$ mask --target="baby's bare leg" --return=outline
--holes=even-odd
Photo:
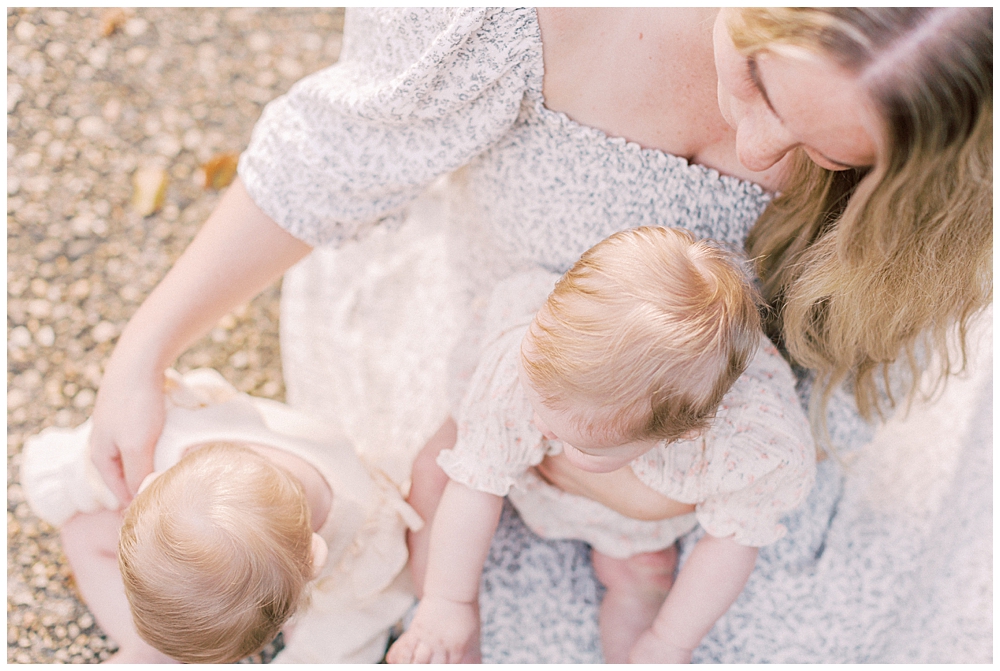
[[[73,572],[78,590],[101,629],[119,645],[119,651],[106,661],[114,663],[167,663],[175,661],[150,646],[141,639],[134,627],[117,560],[117,548],[122,517],[119,511],[104,511],[93,513],[76,515],[61,528],[62,545]]]
[[[626,559],[615,559],[594,550],[592,554],[593,564],[597,577],[607,589],[600,611],[600,629],[602,646],[606,663],[626,663],[631,649],[642,633],[649,629],[673,584],[677,562],[677,549],[675,545],[659,552],[639,554]]]
[[[449,478],[435,462],[440,450],[453,448],[457,437],[457,426],[453,418],[449,417],[423,447],[416,458],[412,468],[411,487],[407,501],[425,521],[424,527],[419,531],[407,531],[407,537],[410,559],[410,568],[418,598],[422,596],[423,584],[429,547],[431,522]]]

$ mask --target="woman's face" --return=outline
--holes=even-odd
[[[736,150],[739,161],[749,170],[763,171],[773,166],[794,148],[801,147],[814,162],[830,171],[872,166],[876,160],[877,117],[872,111],[871,100],[853,75],[831,61],[806,50],[785,46],[757,53],[749,60],[737,51],[726,27],[729,10],[723,9],[718,15],[714,29],[715,61],[719,80],[718,91],[720,110],[726,122],[736,130]]]

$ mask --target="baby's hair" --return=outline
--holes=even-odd
[[[708,240],[697,241],[686,231],[661,227],[644,227],[621,231],[594,246],[561,278],[529,329],[530,346],[521,350],[526,377],[547,405],[562,410],[572,409],[574,401],[587,403],[593,412],[581,422],[581,428],[593,432],[598,426],[625,440],[676,440],[686,433],[706,428],[729,388],[744,371],[757,348],[761,336],[757,294],[739,258]]]
[[[136,628],[143,640],[169,656],[186,663],[231,663],[259,651],[272,640],[305,599],[305,587],[312,575],[312,535],[309,510],[301,483],[288,472],[245,446],[218,442],[193,450],[144,489],[126,510],[119,543],[119,564]]]

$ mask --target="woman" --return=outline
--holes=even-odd
[[[151,446],[162,425],[162,372],[189,342],[316,247],[355,237],[378,222],[397,221],[435,178],[452,173],[443,190],[447,238],[419,237],[412,248],[372,235],[353,250],[314,253],[285,278],[282,351],[291,404],[337,417],[370,443],[409,434],[397,463],[414,452],[413,439],[445,411],[438,367],[442,334],[476,322],[476,299],[510,271],[535,264],[562,271],[585,249],[616,229],[646,224],[677,225],[739,246],[747,242],[775,310],[771,331],[817,389],[810,404],[817,432],[842,451],[866,443],[872,430],[861,418],[885,409],[878,372],[901,359],[915,383],[926,351],[943,353],[946,328],[957,319],[963,325],[991,299],[992,13],[990,9],[892,10],[492,10],[363,11],[350,15],[340,64],[306,79],[266,109],[240,165],[240,178],[176,266],[129,323],[110,361],[95,409],[94,460],[123,502],[151,468]],[[754,582],[694,656],[694,660],[859,661],[878,657],[846,611],[821,601],[854,571],[818,565],[846,485],[836,463],[828,460],[809,505],[790,521],[787,541],[759,561]],[[597,661],[596,598],[585,547],[571,543],[540,543],[507,513],[483,579],[483,650],[486,661]],[[447,239],[457,280],[442,279],[447,289],[423,297],[419,281],[390,306],[414,310],[392,316],[377,302],[367,315],[331,281],[392,277],[392,269],[359,259],[370,253],[435,277],[434,250],[419,247],[430,239]],[[378,365],[356,371],[335,352],[397,353],[400,345],[433,353],[384,381]],[[475,335],[462,340],[450,376],[456,394],[475,359]],[[364,401],[384,395],[405,419],[389,421]],[[814,621],[823,636],[793,631],[798,614],[834,614]],[[409,327],[430,322],[419,306],[445,309],[444,329]],[[587,484],[555,463],[546,471],[569,489]],[[380,328],[346,345],[361,323]],[[868,568],[879,580],[892,579],[891,565]],[[413,343],[390,335],[401,328]]]

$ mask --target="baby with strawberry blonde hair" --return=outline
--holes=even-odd
[[[120,647],[113,661],[137,663],[180,661],[191,663],[231,663],[257,653],[282,631],[285,645],[275,662],[375,663],[383,657],[390,629],[414,603],[406,567],[405,530],[423,524],[386,475],[360,458],[340,431],[284,404],[239,393],[214,370],[200,369],[181,376],[169,370],[165,382],[166,420],[154,454],[154,469],[124,512],[96,472],[89,455],[90,421],[74,429],[50,428],[26,442],[20,478],[29,504],[37,515],[58,528],[80,593],[104,632]]]
[[[506,495],[531,530],[546,538],[576,538],[592,544],[595,573],[607,588],[599,618],[605,661],[689,661],[691,651],[740,593],[753,568],[758,548],[784,536],[781,517],[804,500],[815,477],[815,455],[808,422],[797,400],[791,370],[761,332],[754,289],[738,258],[710,241],[697,241],[685,230],[645,227],[618,232],[587,251],[562,278],[539,270],[512,277],[494,292],[485,329],[492,334],[457,412],[457,442],[435,458],[449,479],[435,511],[417,510],[434,521],[429,533],[410,534],[416,579],[424,594],[411,626],[389,651],[389,662],[457,662],[477,660],[479,577]],[[664,520],[633,520],[589,499],[553,488],[532,469],[546,456],[561,453],[576,468],[635,480],[636,496],[657,496],[674,507],[674,516]],[[707,531],[674,581],[677,539],[699,524]],[[421,492],[432,479],[418,457],[410,501],[429,500]],[[429,544],[423,576],[422,544]]]
[[[268,449],[239,443],[214,443],[194,447],[176,464],[148,482],[125,511],[118,547],[118,560],[135,627],[141,638],[168,657],[190,663],[231,663],[255,653],[273,640],[300,606],[308,604],[308,583],[319,574],[327,559],[327,543],[312,530],[312,507],[324,518],[329,508],[329,495],[319,506],[311,506],[304,484],[279,460],[271,461]]]

